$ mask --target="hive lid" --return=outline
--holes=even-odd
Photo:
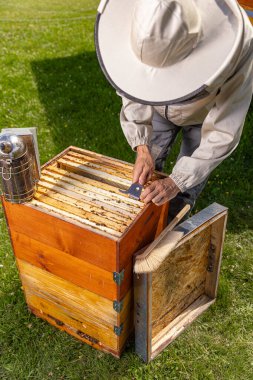
[[[134,275],[135,333],[136,353],[141,356],[144,361],[148,362],[153,359],[215,301],[217,290],[227,215],[227,208],[214,203],[180,225],[177,229],[185,234],[177,246],[164,261],[161,267],[152,273]]]

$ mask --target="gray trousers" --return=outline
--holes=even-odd
[[[151,142],[152,146],[152,154],[155,160],[155,168],[159,171],[163,171],[166,159],[170,152],[173,144],[179,132],[182,131],[182,142],[179,154],[177,160],[184,156],[191,156],[200,143],[201,137],[201,125],[197,125],[184,127],[180,127],[165,119],[156,112],[154,112],[152,124],[153,124],[153,133]],[[186,219],[193,208],[198,197],[207,183],[207,178],[206,180],[183,193],[180,192],[175,198],[170,201],[168,220],[168,224],[186,204],[190,204],[191,209],[185,219]]]

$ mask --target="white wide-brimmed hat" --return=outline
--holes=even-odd
[[[231,63],[235,61],[241,46],[244,30],[241,10],[236,0],[102,0],[98,9],[95,32],[96,51],[102,70],[109,81],[121,95],[143,104],[162,105],[176,103],[192,97],[200,93],[207,87],[211,86],[217,78],[221,77]]]

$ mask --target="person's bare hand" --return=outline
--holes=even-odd
[[[146,203],[152,202],[158,206],[160,206],[170,200],[174,198],[180,191],[180,190],[173,180],[169,177],[167,177],[167,178],[155,181],[150,184],[143,192],[140,199]]]
[[[137,147],[137,156],[133,172],[133,183],[137,183],[137,182],[143,185],[148,182],[151,178],[154,171],[154,162],[150,153],[148,146],[142,145],[141,145]]]

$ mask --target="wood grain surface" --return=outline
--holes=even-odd
[[[117,314],[113,307],[112,301],[98,295],[50,273],[32,265],[21,259],[17,259],[17,262],[20,272],[22,283],[26,290],[27,291],[35,293],[43,298],[44,298],[61,305],[82,315],[89,320],[99,321],[107,326],[116,325],[117,323]]]
[[[129,226],[124,233],[118,242],[119,255],[118,256],[119,264],[118,270],[121,271],[125,267],[127,262],[132,258],[134,253],[148,244],[152,242],[155,237],[157,230],[157,226],[160,219],[161,222],[160,216],[162,208],[152,203],[144,208],[143,212],[136,217],[134,224]],[[163,224],[163,220],[161,223]]]
[[[155,239],[158,238],[158,237],[166,227],[168,223],[168,216],[169,206],[169,202],[166,202],[165,204],[161,206],[160,213],[159,222],[158,220],[157,228],[155,236]]]
[[[113,272],[109,272],[94,265],[49,246],[31,238],[23,234],[12,231],[12,237],[13,247],[16,254],[16,257],[58,276],[79,286],[111,300],[121,300],[126,294],[132,286],[132,264],[130,261],[125,269],[125,274],[124,279],[121,285],[117,285],[113,279]]]
[[[34,198],[42,203],[52,206],[56,209],[61,210],[67,212],[72,215],[78,217],[82,220],[84,224],[88,224],[98,230],[101,228],[109,234],[111,234],[114,236],[121,236],[125,229],[127,223],[124,223],[124,226],[120,224],[117,220],[112,220],[103,216],[85,210],[85,206],[82,201],[72,199],[72,198],[62,195],[58,190],[54,191],[47,189],[38,186],[38,192],[35,193]]]
[[[253,11],[253,0],[239,0],[239,2],[238,0],[239,4],[243,6],[243,7],[247,9],[252,9]]]
[[[114,331],[114,326],[119,326],[129,319],[131,303],[131,290],[125,298],[123,310],[118,314],[113,308],[113,302],[77,286],[57,276],[51,274],[22,260],[16,259],[19,269],[22,283],[28,304],[44,313],[53,317],[71,326],[96,339],[112,349],[118,349],[118,338]]]
[[[25,205],[18,205],[3,201],[10,230],[25,235],[41,242],[42,243],[74,256],[108,271],[112,272],[117,271],[117,254],[116,241],[111,237],[109,238],[80,227],[71,223],[60,219],[54,216]]]
[[[80,182],[78,187],[72,180],[67,183],[63,178],[59,179],[52,175],[50,176],[43,173],[39,185],[53,190],[75,199],[79,199],[88,204],[95,206],[97,205],[100,206],[100,210],[106,209],[108,215],[111,211],[113,214],[125,216],[126,215],[131,219],[133,219],[135,214],[140,213],[140,208],[128,202],[129,198],[124,197],[115,199],[113,196],[100,194],[94,191],[84,189]],[[124,210],[129,212],[124,213]],[[141,205],[142,207],[145,205]]]
[[[59,319],[56,318],[37,309],[31,305],[28,305],[28,309],[36,316],[46,321],[58,329],[65,332],[79,340],[89,345],[98,350],[100,350],[104,352],[109,353],[118,358],[120,357],[120,353],[118,351],[114,350],[109,347],[106,346],[101,342],[97,339],[94,338],[71,326],[72,321],[73,320],[69,319],[69,324],[65,323]]]
[[[28,305],[38,310],[42,313],[51,318],[53,318],[58,322],[58,327],[62,322],[72,328],[73,328],[98,342],[100,342],[106,346],[114,350],[118,349],[117,337],[113,330],[113,326],[109,326],[104,324],[100,321],[95,324],[95,320],[87,319],[85,315],[72,308],[68,308],[68,305],[57,302],[53,302],[47,298],[45,298],[31,291],[24,285],[24,289],[26,293],[26,297]]]
[[[130,181],[132,180],[132,172],[125,167],[126,168],[120,168],[114,165],[108,164],[105,163],[100,161],[99,159],[94,162],[94,160],[87,157],[85,157],[85,155],[73,152],[70,151],[67,155],[64,156],[64,159],[83,165],[88,168],[91,168],[95,170],[103,171],[103,173],[107,173],[114,176]]]
[[[132,182],[129,180],[118,177],[113,174],[106,173],[101,170],[104,168],[100,168],[100,170],[92,168],[88,167],[77,162],[75,162],[71,160],[64,156],[64,157],[59,159],[58,161],[59,167],[69,171],[73,171],[73,172],[84,176],[92,179],[99,180],[110,185],[117,186],[120,188],[125,189],[129,188]]]
[[[100,194],[110,198],[123,201],[127,204],[132,205],[143,207],[143,202],[130,198],[127,194],[120,192],[119,187],[111,186],[102,182],[91,179],[59,168],[55,165],[52,165],[43,170],[44,174],[48,175],[74,185],[83,189],[91,191],[96,194]]]
[[[95,155],[87,154],[87,152],[76,151],[71,148],[51,164],[42,169],[42,174],[34,196],[33,205],[38,205],[43,208],[43,203],[45,209],[73,219],[88,226],[92,229],[104,232],[115,237],[120,237],[125,231],[134,221],[137,215],[141,213],[144,206],[143,202],[132,199],[120,192],[120,188],[127,189],[131,184],[132,168],[126,164],[118,165],[109,160],[103,160]]]
[[[183,332],[190,326],[192,322],[212,305],[216,301],[210,298],[204,294],[199,297],[191,304],[178,316],[171,322],[152,339],[152,343],[151,354],[150,359],[152,360],[180,335]]]
[[[123,204],[119,204],[119,200],[114,199],[110,203],[108,199],[95,194],[89,193],[87,197],[83,191],[76,187],[71,186],[62,181],[55,182],[49,177],[43,176],[43,181],[40,182],[40,186],[38,186],[37,190],[39,193],[48,192],[51,190],[54,194],[59,194],[59,199],[64,201],[64,198],[60,196],[62,195],[66,196],[65,201],[73,205],[73,199],[77,201],[76,206],[82,208],[84,211],[93,213],[95,217],[103,217],[110,220],[117,221],[120,225],[124,226],[128,226],[134,218],[134,217],[140,210],[133,207],[128,207]]]
[[[208,296],[213,299],[217,297],[218,281],[220,272],[222,256],[223,249],[225,237],[226,228],[227,220],[227,214],[225,214],[211,226],[211,246],[213,259],[212,266],[211,270],[208,270],[206,274],[205,293]]]
[[[209,227],[179,247],[172,251],[161,267],[157,271],[153,272],[152,279],[152,338],[156,335],[169,323],[193,302],[201,295],[205,292],[206,273],[208,262],[208,256],[211,238],[211,228]]]
[[[125,169],[131,171],[133,170],[134,165],[132,164],[118,159],[103,155],[99,153],[87,150],[73,146],[70,146],[67,151],[69,153],[81,153],[83,156],[92,158],[93,159],[99,160],[100,163],[106,163],[110,165],[110,166],[114,166]]]

